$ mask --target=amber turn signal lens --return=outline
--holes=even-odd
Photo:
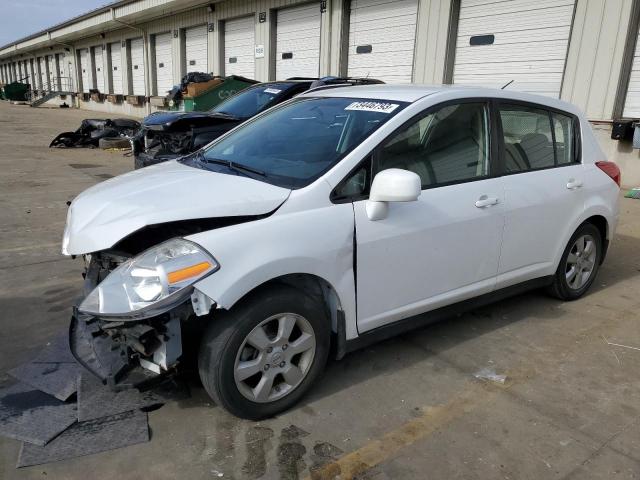
[[[174,271],[168,273],[167,277],[170,284],[174,284],[199,275],[207,271],[212,265],[208,262],[202,262],[197,264]]]

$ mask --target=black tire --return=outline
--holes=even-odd
[[[552,284],[548,288],[548,293],[557,298],[566,301],[570,301],[575,300],[583,296],[594,282],[598,272],[602,257],[603,251],[602,252],[603,245],[601,233],[592,223],[584,223],[574,233],[568,243],[562,256]],[[588,279],[580,288],[572,288],[569,284],[566,277],[567,265],[567,260],[576,241],[581,237],[587,235],[593,238],[596,251],[594,266]]]
[[[107,138],[99,138],[99,148],[103,149],[118,148],[118,149],[125,148],[127,149],[132,148],[130,142],[127,138],[121,137],[111,137]]]
[[[264,288],[251,295],[228,312],[214,314],[211,320],[211,324],[204,334],[198,356],[198,370],[204,388],[216,403],[238,417],[253,420],[258,420],[271,417],[291,407],[299,401],[323,372],[328,357],[330,346],[330,324],[322,304],[298,289],[283,284]],[[305,377],[299,385],[283,397],[271,402],[263,403],[251,401],[242,394],[236,384],[234,373],[236,357],[247,336],[253,329],[267,318],[283,313],[293,313],[304,317],[312,326],[316,341],[315,354]]]

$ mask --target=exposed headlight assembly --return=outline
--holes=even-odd
[[[79,311],[96,316],[136,320],[158,315],[169,310],[186,299],[191,294],[191,285],[219,269],[219,265],[211,255],[195,243],[182,239],[173,239],[149,249],[137,256],[121,264],[106,277],[84,300],[79,307]]]

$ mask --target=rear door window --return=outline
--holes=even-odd
[[[505,173],[514,173],[546,168],[555,167],[555,156],[550,116],[547,110],[533,108],[516,105],[500,105],[499,110],[499,116],[501,121],[504,144]]]

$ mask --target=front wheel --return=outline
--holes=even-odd
[[[324,311],[323,305],[301,291],[285,285],[268,287],[252,295],[231,311],[212,319],[212,324],[205,334],[199,352],[199,373],[205,389],[217,404],[239,417],[256,420],[272,416],[291,407],[305,394],[322,372],[328,357],[330,337],[330,326]]]
[[[594,281],[599,268],[602,252],[602,240],[600,232],[594,225],[587,223],[580,226],[570,239],[562,257],[554,278],[553,284],[549,288],[549,292],[559,299],[568,301],[577,299],[584,295]]]

